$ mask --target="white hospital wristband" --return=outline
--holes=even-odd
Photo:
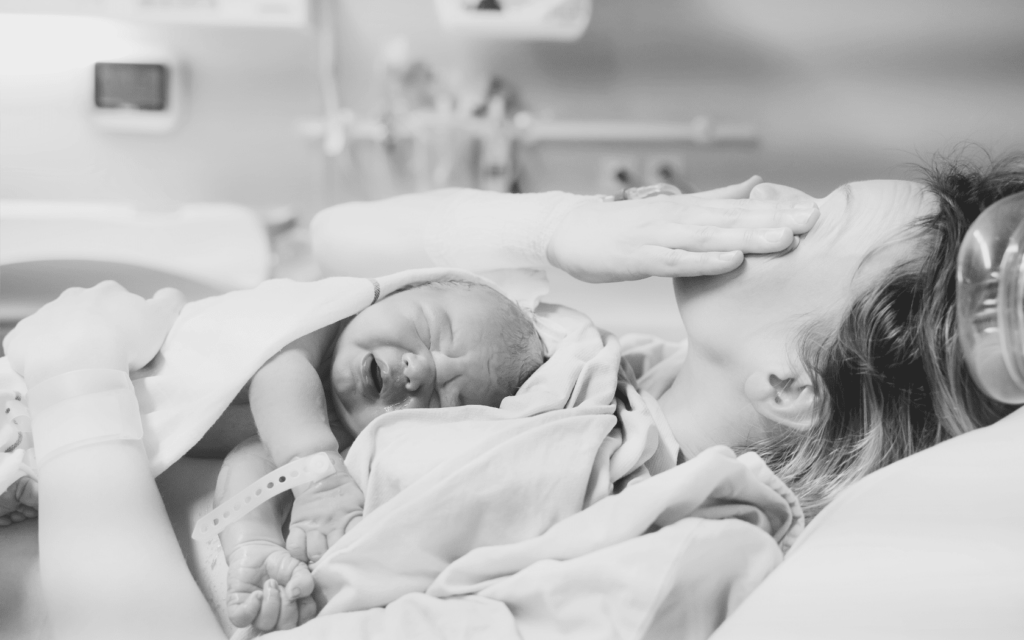
[[[114,369],[82,369],[52,377],[32,387],[27,394],[36,456],[40,466],[56,455],[70,449],[94,443],[113,440],[140,440],[142,436],[142,424],[133,384],[126,372]]]
[[[200,541],[212,539],[231,525],[273,497],[303,484],[320,480],[334,472],[335,468],[327,452],[320,452],[315,454],[296,459],[263,476],[223,503],[219,505],[197,522],[192,534],[192,538]]]

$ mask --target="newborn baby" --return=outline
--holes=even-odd
[[[322,480],[295,488],[287,539],[281,533],[288,504],[280,499],[263,504],[220,534],[229,567],[228,614],[232,624],[268,630],[277,624],[282,606],[291,607],[297,625],[315,615],[312,578],[305,563],[314,562],[361,517],[362,494],[346,470],[328,415],[332,408],[348,433],[357,434],[378,416],[393,410],[471,405],[498,406],[503,398],[513,394],[543,361],[542,344],[532,324],[520,308],[497,291],[479,283],[446,281],[417,285],[398,291],[354,316],[297,339],[269,360],[253,377],[249,385],[249,402],[259,436],[239,444],[227,458],[219,476],[215,501],[218,505],[267,473],[297,458],[327,452],[336,471]]]

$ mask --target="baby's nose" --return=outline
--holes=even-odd
[[[420,389],[429,384],[433,376],[433,368],[428,358],[418,354],[412,353],[406,353],[402,358],[405,380],[405,389],[410,392],[415,392]]]

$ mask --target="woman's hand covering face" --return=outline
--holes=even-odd
[[[784,251],[792,246],[796,237],[811,229],[819,216],[814,203],[767,202],[747,200],[750,190],[762,180],[756,176],[743,183],[703,193],[611,202],[591,202],[572,209],[556,228],[547,248],[550,263],[583,281],[596,283],[642,279],[651,276],[684,277],[722,274],[736,269],[748,253],[763,254]]]
[[[127,291],[117,283],[107,281],[88,289],[72,288],[18,324],[4,340],[4,349],[14,370],[22,375],[30,387],[50,376],[81,368],[111,368],[134,370],[147,364],[157,353],[185,301],[181,292],[171,288],[161,290],[148,300]]]

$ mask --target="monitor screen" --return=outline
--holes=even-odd
[[[155,111],[167,109],[169,70],[166,66],[158,64],[110,63],[95,63],[95,103],[97,107],[111,109],[135,109]]]

